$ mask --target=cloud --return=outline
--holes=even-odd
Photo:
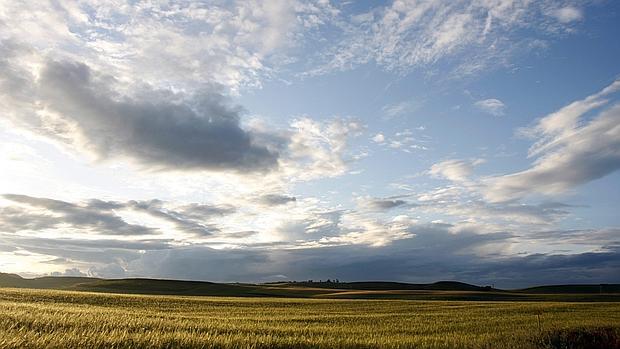
[[[192,203],[190,204],[184,205],[179,208],[180,212],[185,215],[192,218],[197,218],[204,219],[209,217],[218,216],[223,216],[233,214],[238,210],[234,206],[228,205],[212,205]]]
[[[552,16],[556,18],[559,22],[564,23],[568,23],[581,20],[583,19],[583,14],[581,10],[573,6],[566,6],[552,11]]]
[[[1,214],[0,252],[23,256],[38,256],[33,268],[75,275],[84,274],[101,277],[157,277],[222,281],[267,281],[275,275],[284,275],[291,280],[337,278],[344,280],[387,279],[414,282],[430,282],[442,279],[453,279],[480,284],[495,284],[502,287],[518,287],[555,281],[615,282],[613,270],[618,269],[617,229],[508,231],[471,224],[421,223],[405,214],[378,219],[356,210],[329,211],[312,209],[301,214],[301,207],[296,207],[287,212],[287,219],[272,227],[270,234],[281,234],[281,239],[267,242],[263,239],[216,249],[220,238],[249,239],[266,231],[240,231],[228,228],[210,237],[216,240],[193,240],[191,235],[124,235],[124,239],[93,236],[93,232],[107,233],[111,226],[106,221],[118,217],[127,210],[145,213],[176,225],[181,232],[185,229],[181,221],[195,221],[189,215],[205,212],[204,220],[238,211],[221,205],[175,204],[157,200],[145,201],[117,201],[91,200],[76,204],[55,200],[8,194],[4,199],[15,204],[3,207],[56,218],[53,225],[35,230],[10,230],[5,228],[13,214]],[[557,202],[532,206],[511,204],[481,205],[470,203],[459,206],[462,214],[482,218],[520,216],[547,220],[555,215],[563,216],[568,206]],[[400,197],[363,199],[367,206],[384,214],[393,208],[412,207]],[[86,235],[48,237],[51,229],[70,231],[80,228]],[[568,254],[561,252],[564,244],[578,244],[585,253]],[[459,205],[436,205],[451,214],[458,216]],[[547,246],[557,251],[551,252],[527,251],[534,243],[536,247]],[[416,210],[429,208],[425,204],[412,206]],[[189,227],[184,233],[191,234]]]
[[[346,158],[349,139],[360,135],[366,127],[355,118],[334,118],[324,122],[320,122],[307,117],[301,117],[294,120],[291,124],[291,129],[286,136],[289,141],[286,151],[286,156],[282,157],[280,162],[282,170],[286,176],[294,180],[308,180],[323,177],[334,177],[345,173],[348,165],[355,157]]]
[[[294,197],[288,196],[287,195],[273,194],[268,194],[260,197],[258,200],[261,204],[269,206],[277,206],[286,204],[291,202],[295,202],[298,200]]]
[[[542,241],[552,244],[560,245],[564,244],[587,245],[594,245],[599,244],[603,246],[620,246],[620,229],[616,228],[605,228],[601,229],[584,229],[562,230],[549,230],[538,232],[530,236],[531,239]]]
[[[386,211],[395,208],[399,207],[408,206],[409,204],[408,202],[397,197],[391,198],[379,198],[365,197],[361,197],[357,199],[357,203],[361,208],[366,209],[373,211]]]
[[[140,225],[128,223],[111,211],[84,205],[79,205],[57,200],[12,194],[4,194],[3,198],[29,207],[13,206],[0,208],[2,212],[0,219],[0,228],[2,232],[17,233],[24,231],[39,231],[51,229],[61,229],[67,225],[71,228],[89,234],[122,235],[148,235],[157,233],[153,229]]]
[[[431,166],[429,173],[433,176],[447,179],[454,182],[466,182],[473,171],[474,167],[485,162],[485,159],[462,160],[454,159],[446,160],[435,164]]]
[[[492,230],[510,229],[520,231],[527,229],[531,229],[535,226],[550,226],[569,216],[572,206],[560,203],[523,204],[519,203],[491,203],[478,199],[470,199],[463,201],[456,200],[452,201],[445,197],[438,200],[425,202],[420,208],[431,212],[435,212],[447,215],[451,217],[459,217],[467,222]]]
[[[284,275],[287,279],[294,280],[337,278],[344,281],[363,280],[395,280],[413,282],[433,282],[439,280],[458,280],[481,285],[493,284],[497,287],[513,288],[552,283],[601,283],[618,282],[617,270],[620,266],[620,253],[616,247],[601,251],[570,254],[545,254],[539,253],[513,257],[482,256],[475,252],[486,246],[505,242],[511,238],[510,234],[503,233],[479,235],[471,232],[451,233],[446,225],[432,224],[412,227],[416,235],[392,245],[373,247],[351,245],[296,249],[237,249],[219,250],[197,245],[163,250],[149,250],[144,253],[112,263],[102,264],[104,268],[93,266],[90,272],[103,277],[115,277],[122,268],[124,277],[137,275],[151,277],[232,282],[236,281],[261,282],[272,280],[273,275]]]
[[[372,140],[382,146],[388,147],[392,149],[398,149],[409,154],[415,151],[424,151],[428,150],[427,144],[431,138],[426,135],[414,136],[414,132],[410,129],[404,129],[404,130],[397,132],[389,138],[380,133],[374,136]],[[422,126],[415,128],[415,131],[423,131],[426,129]]]
[[[385,142],[385,136],[383,134],[379,133],[372,137],[372,140],[376,143],[381,143]]]
[[[349,18],[341,18],[334,26],[341,36],[332,47],[318,53],[321,64],[309,70],[309,74],[321,74],[333,71],[349,69],[368,63],[374,63],[388,70],[405,74],[416,68],[434,74],[433,67],[440,65],[442,69],[452,70],[447,75],[452,77],[465,76],[498,66],[508,65],[512,56],[540,45],[542,40],[548,40],[551,32],[547,14],[553,2],[520,0],[508,1],[486,1],[466,0],[447,3],[440,1],[395,1],[386,6],[379,6]],[[563,10],[560,18],[574,20],[574,10]]]
[[[210,218],[208,214],[201,217],[196,217],[196,209],[192,210],[191,215],[186,215],[181,211],[177,211],[165,208],[163,202],[159,200],[151,200],[149,201],[130,201],[124,206],[138,211],[142,211],[152,216],[174,224],[177,230],[186,234],[200,237],[204,236],[208,236],[213,234],[219,232],[218,227],[213,224],[205,223]]]
[[[173,224],[176,231],[191,237],[205,237],[220,233],[220,229],[212,222],[213,219],[234,213],[236,209],[230,206],[197,204],[182,205],[171,208],[164,202],[159,200],[139,201],[131,200],[126,202],[112,201],[106,201],[95,199],[80,203],[73,203],[57,200],[12,194],[4,194],[3,198],[17,204],[0,207],[0,232],[11,233],[50,231],[60,231],[65,230],[78,234],[109,235],[119,236],[156,235],[160,234],[164,228],[154,228],[139,224],[128,224],[122,216],[122,212],[144,213],[161,221]]]
[[[607,96],[620,90],[620,81],[616,81],[603,90],[584,99],[576,101],[538,120],[534,126],[520,130],[520,134],[537,140],[529,151],[529,157],[537,157],[532,166],[523,171],[496,177],[491,177],[484,180],[486,186],[485,193],[486,198],[492,201],[515,200],[531,194],[558,195],[580,185],[605,176],[620,169],[620,105],[617,104],[598,112],[595,116],[587,119],[583,116],[587,113],[602,107],[608,103]]]
[[[177,170],[192,169],[250,171],[266,170],[277,166],[278,154],[254,143],[253,134],[239,126],[239,109],[227,106],[224,97],[216,92],[207,90],[190,101],[166,101],[179,96],[166,96],[164,91],[147,90],[143,93],[152,95],[147,99],[134,98],[120,95],[109,82],[113,78],[94,71],[88,66],[80,63],[48,61],[33,88],[37,93],[39,108],[53,114],[54,127],[52,137],[66,141],[79,148],[92,152],[99,158],[128,157],[149,168],[173,169]],[[46,119],[41,119],[44,128],[51,128]]]
[[[501,101],[497,99],[484,99],[486,100],[481,100],[474,103],[476,107],[485,112],[495,116],[500,116],[504,115],[505,104]]]
[[[56,61],[38,57],[42,70],[33,72],[18,63],[23,53],[9,42],[0,46],[0,50],[10,54],[0,65],[1,78],[0,83],[0,102],[7,105],[7,114],[2,114],[17,126],[57,141],[81,152],[91,154],[100,160],[130,159],[147,170],[202,171],[229,171],[245,176],[275,172],[277,176],[304,180],[326,176],[336,176],[345,173],[349,160],[344,158],[348,140],[362,132],[364,126],[353,119],[336,118],[323,122],[304,117],[294,120],[289,129],[279,130],[257,123],[245,127],[241,126],[242,107],[231,106],[216,86],[207,86],[194,94],[154,89],[146,84],[129,94],[125,94],[120,79],[94,70],[85,64],[72,61]]]
[[[299,45],[303,38],[336,14],[337,10],[325,1],[273,1],[189,2],[122,4],[86,0],[79,3],[54,2],[35,4],[20,2],[4,2],[0,20],[3,36],[16,38],[43,51],[55,51],[63,56],[82,57],[87,64],[100,70],[111,71],[113,76],[122,71],[123,78],[132,81],[140,79],[158,87],[171,86],[181,90],[193,90],[205,84],[220,84],[234,91],[246,86],[260,86],[263,78],[268,78],[289,60],[286,52]]]

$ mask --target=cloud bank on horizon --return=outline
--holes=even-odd
[[[138,2],[85,0],[65,2],[0,2],[0,271],[34,275],[142,276],[223,281],[266,281],[284,279],[392,280],[422,282],[450,279],[510,288],[545,283],[620,282],[620,221],[617,214],[620,197],[620,154],[619,5],[612,1],[595,2],[502,0],[389,1],[372,4],[327,1]]]

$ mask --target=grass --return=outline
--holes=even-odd
[[[516,348],[553,348],[554,343],[562,344],[579,333],[578,338],[587,338],[581,333],[603,333],[613,341],[620,325],[620,303],[591,302],[501,302],[327,299],[202,297],[129,295],[65,291],[0,288],[0,348]]]

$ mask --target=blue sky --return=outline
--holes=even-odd
[[[450,279],[510,288],[545,283],[620,282],[620,219],[617,214],[620,195],[620,79],[619,4],[613,1],[557,1],[493,0],[361,2],[299,1],[105,2],[88,0],[73,2],[2,3],[0,14],[0,194],[0,270],[28,275],[138,276],[223,281],[268,281],[288,279],[392,280],[422,282]]]

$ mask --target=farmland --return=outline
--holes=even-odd
[[[552,331],[578,329],[585,331],[603,331],[606,336],[616,340],[620,323],[620,302],[558,302],[552,301],[524,302],[404,300],[333,299],[176,296],[115,294],[67,291],[2,288],[0,292],[0,348],[277,348],[553,348]]]

